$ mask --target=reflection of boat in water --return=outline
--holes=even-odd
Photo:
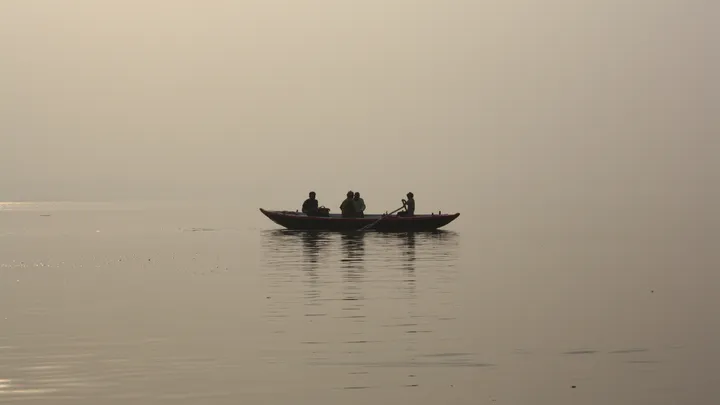
[[[272,221],[288,229],[299,230],[351,231],[355,231],[369,225],[374,224],[371,229],[382,232],[413,232],[432,231],[445,226],[456,219],[461,214],[425,214],[410,216],[378,215],[367,215],[362,218],[344,218],[338,214],[331,214],[325,217],[308,216],[302,212],[284,211],[273,211],[260,208],[260,211]]]
[[[321,296],[326,298],[338,294],[337,276],[342,280],[342,295],[344,301],[360,301],[368,291],[378,292],[375,286],[365,286],[364,281],[398,282],[404,298],[414,297],[418,290],[436,282],[453,278],[456,272],[454,263],[458,256],[459,236],[455,231],[438,230],[429,232],[336,232],[275,229],[262,232],[263,267],[274,286],[298,284],[304,287],[304,295],[310,305],[324,305]]]
[[[265,236],[263,244],[267,262],[290,267],[304,263],[312,267],[321,266],[332,266],[337,259],[343,267],[364,267],[366,260],[371,262],[374,268],[382,267],[387,268],[398,267],[401,263],[407,269],[420,260],[422,266],[428,262],[453,260],[456,256],[458,239],[456,232],[441,230],[426,232],[348,232],[304,231],[281,229],[264,231]]]

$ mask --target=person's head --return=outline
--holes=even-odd
[[[360,193],[359,192],[355,192],[354,194],[354,198],[357,199],[361,198],[360,197]]]
[[[414,196],[412,192],[408,192],[407,195],[408,198],[412,199]]]
[[[348,191],[346,195],[347,195],[348,198],[352,198],[354,194],[353,191]]]
[[[312,190],[309,194],[309,198],[312,200],[314,200],[316,196],[316,193],[313,191]]]

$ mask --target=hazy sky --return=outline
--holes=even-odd
[[[629,199],[686,205],[717,202],[720,113],[718,2],[711,0],[442,0],[325,0],[191,1],[3,0],[0,4],[0,200],[102,200],[212,196],[266,200],[286,194],[302,199],[310,188],[339,200],[347,189],[368,190],[389,209],[410,189],[430,200],[454,199],[483,201],[488,204],[548,204]]]

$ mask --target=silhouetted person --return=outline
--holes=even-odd
[[[302,212],[309,216],[313,215],[313,216],[318,214],[318,200],[314,197],[316,197],[316,193],[312,190],[309,194],[309,198],[305,200],[302,206]]]
[[[415,209],[415,205],[414,196],[412,192],[408,192],[407,194],[408,200],[402,199],[403,205],[405,209],[405,210],[398,213],[397,215],[400,216],[414,216]]]
[[[343,217],[355,217],[355,212],[354,199],[353,201],[354,194],[351,190],[346,195],[346,199],[341,203],[340,208]]]
[[[364,212],[366,208],[364,201],[360,196],[360,192],[356,192],[354,193],[353,204],[354,202],[355,215],[358,217],[364,217]]]

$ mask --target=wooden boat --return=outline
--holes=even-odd
[[[271,220],[277,224],[292,230],[355,231],[374,223],[368,230],[373,230],[383,232],[416,232],[433,231],[448,224],[457,218],[460,214],[424,214],[405,217],[404,216],[388,215],[378,222],[378,220],[385,215],[376,214],[366,215],[362,218],[344,218],[339,214],[330,214],[326,217],[309,216],[302,212],[265,210],[260,208],[261,212]]]

